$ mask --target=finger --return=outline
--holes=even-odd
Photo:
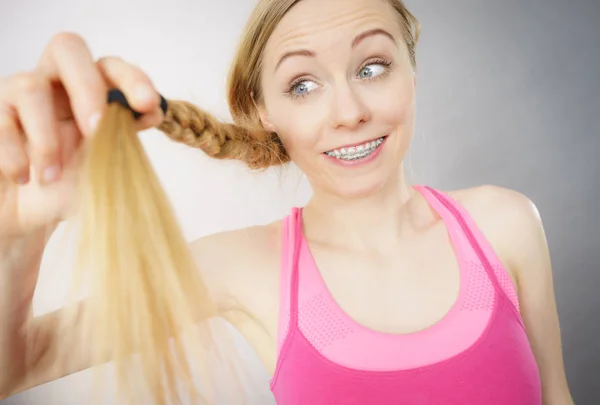
[[[62,160],[65,166],[67,165],[71,165],[74,154],[78,152],[80,143],[82,139],[82,136],[75,122],[70,120],[71,121],[65,121],[59,122],[59,129],[61,136],[61,140]]]
[[[53,101],[52,87],[49,81],[38,75],[32,74],[22,74],[15,79],[16,93],[16,105],[20,123],[26,136],[29,150],[29,157],[39,179],[43,185],[57,180],[60,176],[61,168],[61,147]]]
[[[60,135],[60,140],[62,156],[61,160],[65,165],[70,160],[72,155],[82,139],[82,134],[77,124],[73,119],[73,114],[70,107],[67,93],[63,86],[59,83],[53,83],[53,92],[55,112],[58,123],[58,131]]]
[[[8,107],[0,107],[0,175],[18,184],[26,184],[29,180],[29,161],[25,149],[24,138],[21,133],[18,125],[13,114],[7,113]]]
[[[135,121],[135,125],[136,131],[140,131],[145,130],[151,128],[156,128],[161,124],[164,119],[164,115],[161,109],[159,107],[153,111],[142,116],[137,120]]]
[[[149,77],[139,68],[117,57],[106,57],[100,59],[97,63],[98,68],[110,87],[117,88],[123,92],[129,104],[134,110],[143,114],[152,112],[159,108],[160,101],[160,97]]]
[[[56,118],[59,122],[62,121],[70,121],[74,118],[72,109],[70,105],[69,96],[61,82],[51,82],[53,90],[53,102],[55,110]]]
[[[37,70],[52,80],[61,82],[69,96],[69,103],[76,121],[81,131],[84,136],[92,136],[106,105],[107,86],[93,59],[92,55],[83,39],[77,35],[68,33],[63,33],[54,37],[45,51],[37,66]]]

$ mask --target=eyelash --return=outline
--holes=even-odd
[[[385,67],[385,71],[379,75],[374,77],[367,78],[363,79],[369,81],[374,81],[382,79],[388,75],[390,71],[392,66],[392,62],[382,59],[375,59],[367,62],[362,65],[358,71],[359,72],[368,66],[377,64]],[[294,90],[296,86],[305,81],[312,80],[307,77],[299,77],[292,82],[285,93],[285,95],[292,99],[300,99],[306,97],[311,93],[299,94],[295,94]]]

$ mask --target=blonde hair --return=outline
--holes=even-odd
[[[84,326],[82,339],[89,341],[88,353],[95,365],[108,359],[114,361],[118,387],[131,403],[181,404],[179,381],[184,380],[191,398],[213,403],[208,395],[201,395],[194,387],[192,368],[198,370],[208,382],[213,374],[208,361],[208,351],[221,339],[202,321],[219,315],[195,264],[171,207],[137,136],[131,111],[119,104],[110,104],[95,135],[85,148],[78,216],[81,234],[78,263],[79,285],[88,280],[90,289],[81,318]],[[224,123],[189,102],[170,100],[164,121],[158,128],[173,140],[202,150],[212,158],[242,160],[252,169],[261,169],[288,162],[289,157],[277,135],[262,128],[255,103],[261,100],[260,70],[266,42],[281,19],[299,0],[261,0],[252,14],[231,69],[228,85],[228,100],[234,123]],[[396,10],[405,29],[405,37],[412,62],[415,66],[415,48],[419,33],[417,21],[400,0],[387,0]],[[195,350],[193,368],[186,355],[186,347]],[[141,392],[148,393],[148,398],[140,399]]]

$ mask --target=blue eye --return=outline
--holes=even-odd
[[[386,72],[386,70],[387,66],[385,66],[379,63],[375,63],[366,66],[360,70],[359,75],[360,78],[370,78],[378,76]]]
[[[305,95],[309,93],[311,91],[317,86],[315,82],[307,80],[306,80],[293,85],[292,90],[295,96],[296,95]]]

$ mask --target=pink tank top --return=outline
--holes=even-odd
[[[425,186],[415,186],[443,221],[447,229],[459,264],[460,284],[458,299],[443,319],[427,329],[412,334],[390,334],[373,330],[357,323],[337,305],[323,281],[302,232],[302,211],[296,207],[283,221],[282,236],[281,308],[279,323],[279,351],[276,369],[271,382],[271,389],[278,405],[366,405],[433,404],[456,405],[475,404],[498,405],[542,405],[541,386],[537,365],[529,344],[519,310],[518,298],[513,284],[501,262],[466,210],[446,194]]]

